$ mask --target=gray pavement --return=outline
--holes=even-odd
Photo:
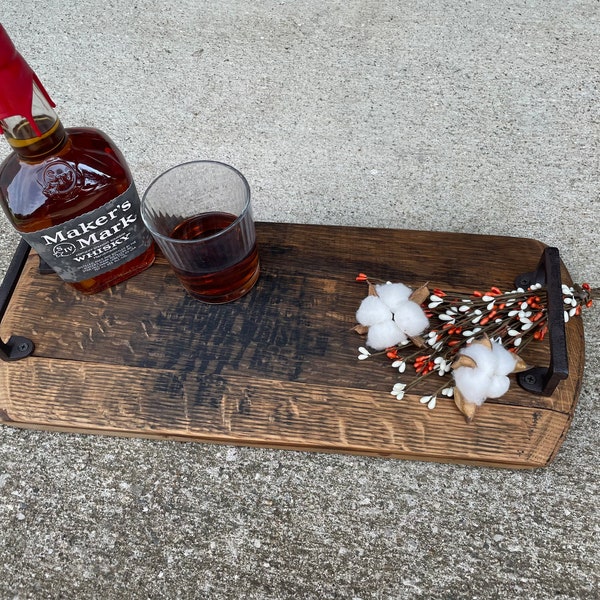
[[[471,232],[533,238],[558,247],[574,279],[600,286],[599,209],[600,4],[594,0],[471,1],[383,0],[342,1],[63,0],[0,0],[0,19],[53,96],[64,124],[100,127],[112,136],[128,159],[140,190],[168,166],[197,157],[228,161],[246,174],[252,187],[258,220]],[[556,461],[545,470],[513,471],[357,457],[24,431],[0,426],[0,599],[93,598],[319,599],[488,598],[599,598],[598,405],[600,382],[600,310],[585,312],[587,366],[575,419]],[[17,239],[4,218],[0,219],[1,266],[4,271]]]

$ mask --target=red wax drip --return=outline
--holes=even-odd
[[[0,120],[19,115],[27,119],[38,136],[42,135],[34,119],[32,112],[33,87],[34,83],[40,90],[52,108],[56,106],[31,68],[16,49],[1,23],[0,25]]]

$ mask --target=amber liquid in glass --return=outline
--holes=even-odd
[[[3,207],[17,231],[31,232],[58,225],[102,206],[127,190],[133,181],[123,155],[107,136],[98,130],[89,128],[63,128],[59,121],[48,123],[42,117],[35,121],[43,135],[30,144],[29,139],[36,136],[29,123],[24,122],[17,138],[9,140],[15,151],[0,165],[0,192],[4,198]],[[125,280],[149,267],[154,262],[154,245],[150,244],[147,250],[132,260],[112,270],[89,279],[69,284],[84,293],[89,294],[98,292]],[[43,193],[44,202],[40,204],[41,194],[21,193],[11,204],[7,190],[15,179],[23,190],[42,187],[46,170],[51,163],[56,164],[57,159],[66,166],[62,173],[57,169],[56,186],[45,186]],[[76,181],[68,181],[67,177],[73,178],[72,173],[77,173]],[[65,188],[73,188],[65,194]]]
[[[211,241],[210,252],[204,254],[202,264],[197,271],[184,271],[180,269],[174,268],[184,287],[195,297],[208,303],[224,303],[237,299],[246,293],[253,287],[259,276],[259,259],[255,242],[248,253],[238,262],[224,269],[221,268],[223,257],[231,246],[231,238],[228,233],[228,241],[220,241],[218,237]],[[238,218],[230,213],[212,212],[191,217],[178,224],[171,233],[170,237],[182,240],[201,240],[216,235],[229,227]],[[211,257],[214,261],[211,266]],[[243,243],[240,238],[239,245]]]

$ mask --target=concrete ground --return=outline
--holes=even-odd
[[[253,189],[256,217],[262,220],[456,231],[529,237],[557,246],[574,280],[600,286],[600,254],[598,245],[600,97],[600,6],[596,0],[556,0],[453,2],[446,0],[268,0],[248,2],[241,0],[0,0],[0,19],[53,96],[65,125],[98,126],[124,150],[141,191],[167,166],[197,157],[228,161],[246,174]],[[343,456],[25,431],[0,426],[0,599],[101,598],[301,599],[516,598],[599,598],[598,403],[600,384],[600,312],[597,306],[584,314],[588,360],[575,419],[557,458],[550,467],[529,472]],[[0,233],[3,272],[18,239],[2,217]]]

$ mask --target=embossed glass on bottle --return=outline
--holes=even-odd
[[[53,109],[54,104],[35,75],[14,47],[0,24],[0,126],[13,151],[0,166],[0,204],[14,227],[60,277],[83,293],[96,293],[129,278],[150,266],[154,259],[154,244],[139,215],[139,199],[130,171],[122,154],[106,134],[94,128],[64,128]]]

